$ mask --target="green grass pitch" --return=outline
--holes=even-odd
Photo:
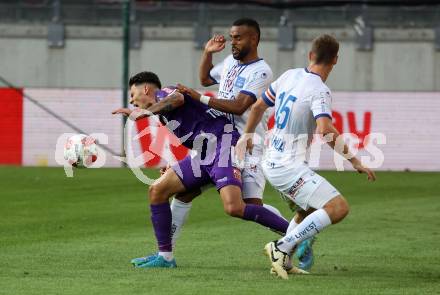
[[[62,168],[34,168],[0,167],[0,294],[254,294],[440,294],[440,173],[379,172],[377,183],[367,183],[365,176],[350,172],[320,172],[344,194],[351,205],[351,213],[342,223],[327,229],[319,235],[315,246],[316,260],[312,276],[292,276],[286,281],[270,276],[267,258],[262,255],[263,244],[278,237],[259,225],[225,216],[218,194],[212,189],[195,201],[188,221],[176,248],[177,269],[139,270],[129,264],[130,259],[153,252],[155,245],[146,198],[147,188],[134,177],[129,169],[91,169],[75,170],[75,178],[66,178]],[[266,191],[266,202],[276,206],[290,219],[291,215],[287,207],[278,197],[274,190],[268,185]]]

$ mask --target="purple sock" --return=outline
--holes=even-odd
[[[262,225],[270,228],[275,231],[285,234],[290,223],[283,218],[279,216],[267,209],[262,206],[250,204],[246,204],[244,212],[243,219],[256,222]]]
[[[166,252],[172,252],[171,226],[172,222],[172,215],[169,203],[168,202],[164,203],[155,205],[151,204],[150,206],[151,214],[151,219],[155,233],[158,244],[159,251]]]

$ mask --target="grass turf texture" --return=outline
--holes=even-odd
[[[289,281],[283,281],[270,275],[268,261],[262,254],[264,244],[278,236],[258,225],[226,216],[216,192],[212,189],[195,201],[187,224],[177,245],[176,254],[178,269],[139,270],[129,264],[130,259],[150,253],[156,248],[146,201],[146,187],[126,169],[75,170],[75,178],[66,178],[62,168],[34,168],[0,167],[0,294],[237,294],[389,294],[439,294],[440,290],[440,180],[439,173],[378,173],[378,181],[373,184],[367,182],[364,177],[351,172],[325,172],[321,173],[345,195],[351,205],[351,213],[342,223],[327,229],[319,235],[315,246],[316,260],[312,276],[291,276]],[[266,202],[276,206],[290,219],[290,211],[268,184],[266,191]]]

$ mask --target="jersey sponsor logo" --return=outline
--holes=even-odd
[[[228,72],[226,76],[225,81],[221,90],[227,93],[231,93],[233,89],[235,78],[241,73],[239,65],[234,65]]]
[[[235,86],[239,88],[243,88],[244,84],[246,79],[243,77],[238,76],[236,79]]]
[[[305,183],[304,179],[301,177],[295,182],[289,190],[288,193],[291,197],[293,199],[294,199],[299,190]]]
[[[274,136],[272,140],[272,145],[277,151],[282,152],[284,151],[285,146],[285,142],[283,138],[281,137]]]
[[[311,222],[305,229],[297,234],[295,234],[295,238],[300,239],[304,236],[308,234],[310,231],[315,230],[318,234],[319,232],[315,223],[313,222]]]
[[[221,90],[219,90],[218,93],[217,98],[218,96],[218,98],[229,99],[229,93]]]
[[[234,115],[229,113],[225,113],[211,108],[207,110],[206,109],[206,113],[208,113],[211,117],[215,118],[222,117],[222,116],[227,118],[233,125],[235,128],[235,124]]]
[[[207,112],[211,117],[216,118],[226,115],[223,112],[210,108],[206,110],[206,114]]]

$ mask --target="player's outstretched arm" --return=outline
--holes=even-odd
[[[120,108],[112,112],[112,114],[120,114],[128,117],[132,120],[137,120],[157,114],[162,114],[171,111],[180,106],[184,104],[184,98],[182,94],[176,91],[174,91],[169,95],[159,102],[146,109],[135,108],[135,109],[124,108]]]
[[[150,113],[152,112],[138,108],[131,109],[127,108],[120,108],[118,109],[113,111],[112,114],[121,114],[121,115],[129,117],[132,120],[139,120],[154,114]]]
[[[334,126],[331,119],[327,117],[320,117],[316,119],[317,127],[317,132],[325,137],[326,141],[332,149],[348,160],[356,170],[360,173],[366,173],[369,181],[374,181],[376,178],[375,173],[370,169],[362,165],[362,163],[354,156],[350,152],[348,146],[344,142],[342,137]]]
[[[261,120],[265,111],[268,107],[264,100],[260,98],[252,106],[244,132],[237,143],[235,148],[237,159],[241,161],[244,160],[246,151],[249,151],[250,154],[252,154],[253,145],[252,138],[253,140],[253,135],[257,126]]]
[[[207,105],[212,108],[226,113],[230,113],[238,115],[242,115],[254,102],[254,98],[250,96],[240,92],[234,100],[220,99],[201,95],[201,94],[193,89],[180,84],[176,87],[180,90],[179,91],[188,95],[195,100],[199,101]]]
[[[213,67],[212,58],[212,54],[220,51],[224,49],[226,44],[226,41],[223,35],[216,35],[209,40],[205,46],[205,49],[201,57],[199,69],[199,77],[201,85],[206,87],[217,83],[211,79],[210,75],[210,71]]]

